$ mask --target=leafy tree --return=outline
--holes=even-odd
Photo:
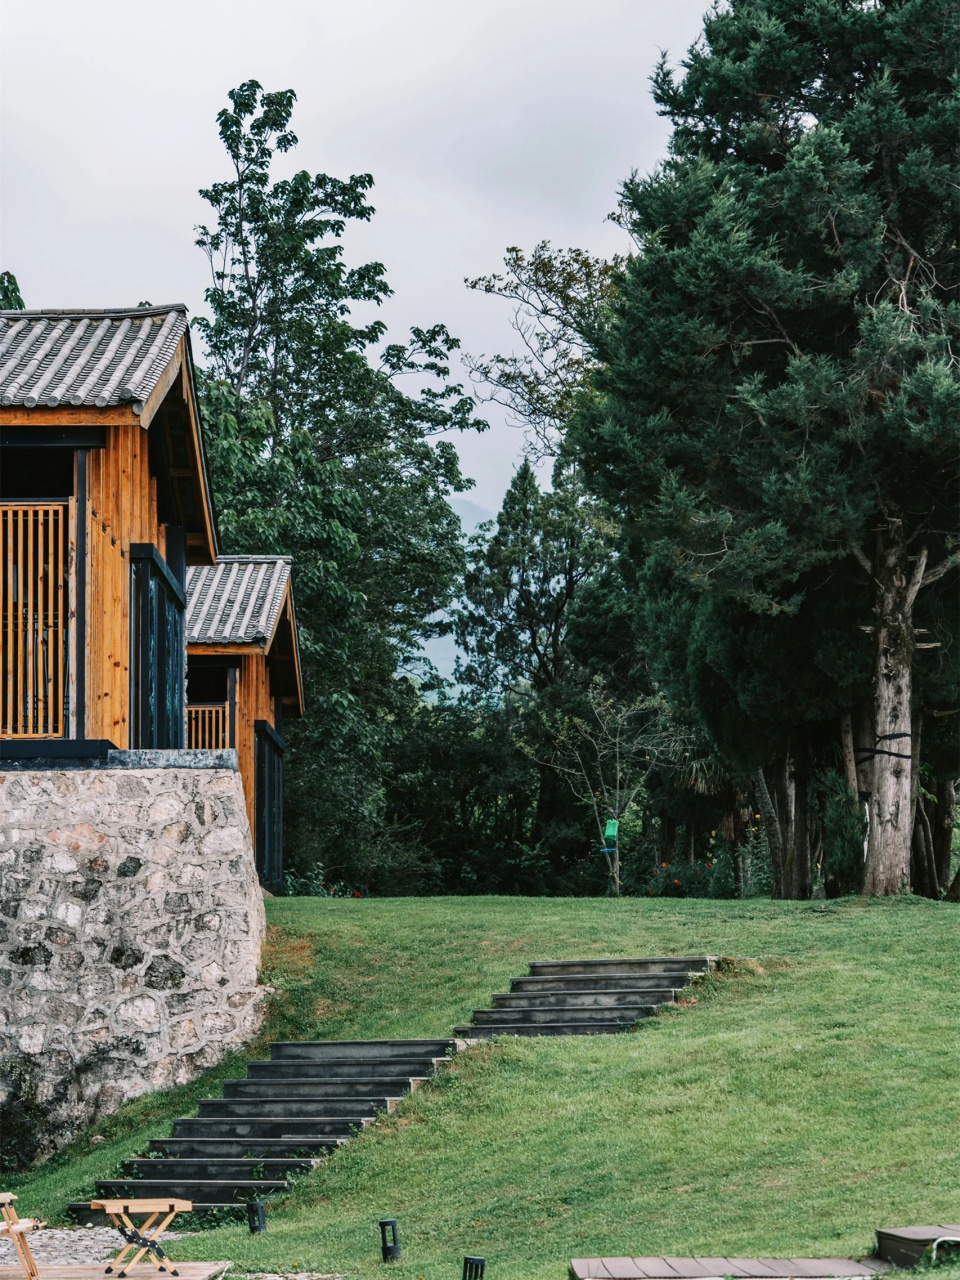
[[[526,431],[528,455],[535,458],[554,456],[560,451],[577,397],[597,361],[587,338],[612,294],[621,259],[599,260],[580,249],[554,250],[548,241],[539,242],[528,256],[518,247],[507,248],[503,272],[464,281],[469,288],[510,301],[514,307],[511,324],[521,343],[521,354],[465,357],[481,397],[507,408],[512,422]]]
[[[294,92],[265,93],[255,80],[234,89],[217,121],[234,175],[202,192],[217,216],[214,226],[198,228],[198,243],[211,262],[210,317],[197,321],[210,364],[202,381],[204,421],[224,549],[292,554],[309,715],[292,731],[286,828],[290,858],[305,867],[319,859],[337,879],[383,877],[381,760],[386,743],[416,696],[404,675],[417,669],[420,644],[434,630],[434,618],[451,602],[463,561],[459,523],[446,498],[470,485],[460,475],[455,449],[445,433],[484,426],[473,417],[473,401],[449,377],[449,358],[459,345],[442,326],[413,330],[409,343],[385,343],[382,322],[358,325],[351,319],[354,305],[381,301],[389,292],[379,263],[350,268],[343,261],[341,241],[349,221],[369,219],[369,174],[343,180],[302,171],[285,180],[271,180],[272,159],[297,145],[290,124]],[[415,395],[404,392],[400,382],[413,376],[423,383]]]
[[[16,277],[9,271],[0,272],[0,310],[24,310],[25,306]]]
[[[670,157],[650,178],[631,178],[623,191],[624,219],[638,247],[624,269],[608,320],[596,333],[595,391],[570,438],[597,486],[624,521],[632,559],[654,556],[665,566],[663,592],[727,600],[759,618],[801,614],[814,581],[829,578],[834,595],[857,576],[872,595],[868,613],[847,626],[847,643],[855,648],[859,628],[870,627],[874,645],[872,690],[860,780],[870,804],[864,889],[869,893],[898,893],[910,878],[917,610],[925,599],[937,643],[948,636],[936,620],[957,614],[958,311],[956,46],[960,16],[950,0],[735,0],[710,15],[678,81],[662,62],[653,81],[656,101],[674,125]]]
[[[464,581],[464,604],[455,614],[455,634],[469,661],[460,670],[460,679],[489,690],[499,687],[515,697],[524,698],[559,688],[577,677],[567,638],[573,603],[580,586],[610,560],[614,527],[601,506],[586,493],[577,466],[557,461],[553,470],[553,488],[541,493],[531,462],[525,460],[516,471],[493,529],[486,525],[472,542],[472,556]]]

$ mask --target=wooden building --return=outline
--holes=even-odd
[[[0,756],[21,758],[104,757],[108,749],[185,747],[184,679],[187,566],[213,565],[217,550],[212,503],[205,469],[185,307],[179,305],[128,310],[0,312]]]
[[[284,719],[303,715],[303,696],[289,556],[220,556],[214,566],[187,569],[188,700],[187,705],[188,746],[209,749],[237,748],[259,875],[267,885],[282,881],[282,771]]]

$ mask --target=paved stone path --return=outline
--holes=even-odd
[[[27,1238],[38,1265],[91,1265],[108,1261],[123,1243],[116,1229],[111,1227],[47,1229],[31,1233]],[[0,1240],[0,1266],[16,1265],[17,1261],[12,1242],[8,1240]]]

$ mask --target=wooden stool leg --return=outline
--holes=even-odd
[[[127,1266],[132,1267],[136,1265],[147,1250],[145,1246],[138,1247],[137,1241],[129,1245],[129,1249],[136,1251],[133,1257],[124,1263],[118,1273],[118,1277],[125,1277],[127,1273]],[[123,1217],[126,1225],[135,1235],[142,1238],[143,1233],[132,1221],[126,1213]],[[144,1225],[144,1231],[151,1226],[159,1215],[153,1212],[148,1218]]]
[[[116,1257],[105,1267],[105,1274],[111,1274],[116,1266],[122,1266],[124,1257],[136,1246],[132,1243],[127,1242]],[[127,1225],[129,1221],[125,1215],[110,1213],[109,1216],[113,1224],[119,1231],[122,1239],[127,1240]],[[130,1227],[134,1225],[129,1222]]]
[[[176,1217],[176,1210],[168,1213],[167,1217],[146,1237],[152,1245],[159,1245],[160,1239]],[[164,1271],[173,1276],[180,1275],[175,1267],[163,1265],[170,1262],[163,1249],[159,1248],[159,1258],[155,1260],[151,1251],[151,1259],[159,1271]],[[150,1223],[146,1224],[142,1233],[146,1235],[148,1229],[152,1224],[153,1218]]]
[[[22,1268],[28,1280],[39,1280],[39,1272],[31,1250],[23,1232],[18,1232],[11,1235],[16,1252]]]

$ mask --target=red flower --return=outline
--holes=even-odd
[[[675,884],[679,884],[680,883],[679,879],[674,879],[673,883]]]
[[[667,868],[668,864],[667,862],[664,862],[661,864],[662,868]]]
[[[359,898],[362,896],[360,892],[361,891],[355,891],[354,895],[353,896],[357,898]]]

